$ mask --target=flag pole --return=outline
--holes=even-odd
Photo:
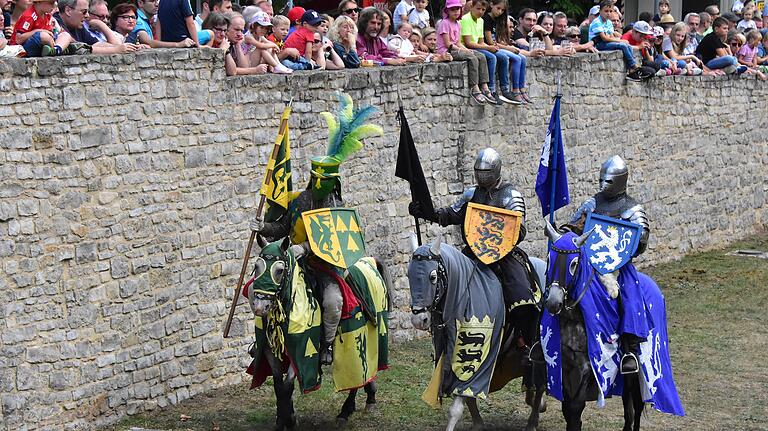
[[[248,266],[249,259],[257,232],[252,229],[246,249],[241,270],[231,304],[223,335],[224,338],[228,338],[235,311],[239,298],[241,289]],[[257,208],[256,217],[262,217],[266,196],[262,194]],[[270,160],[276,159],[281,143],[276,141],[273,147]],[[266,184],[269,185],[272,174],[272,170],[268,168],[265,179]],[[286,131],[283,127],[283,123],[281,118],[281,123],[279,128],[278,135],[283,135]],[[286,110],[292,106],[293,97],[286,103]]]
[[[549,165],[552,171],[552,176],[550,198],[550,207],[549,220],[550,224],[554,226],[554,214],[557,177],[557,165],[559,145],[552,145],[552,138],[550,138],[550,158]],[[559,116],[559,104],[562,96],[561,85],[561,72],[558,70],[557,77],[557,91],[555,97],[555,108],[558,108],[558,118]]]

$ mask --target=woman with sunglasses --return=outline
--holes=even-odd
[[[358,16],[361,10],[358,5],[354,0],[342,0],[338,7],[339,14],[351,18],[357,24]]]

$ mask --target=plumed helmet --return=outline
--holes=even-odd
[[[498,183],[501,177],[501,166],[502,164],[500,156],[497,151],[491,148],[486,148],[479,152],[474,165],[474,169],[477,185],[484,188],[488,188],[492,187]]]
[[[607,198],[613,198],[626,192],[628,176],[628,169],[626,164],[620,156],[614,155],[604,162],[600,171],[600,192]]]

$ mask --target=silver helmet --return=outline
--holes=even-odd
[[[501,166],[502,164],[500,156],[497,151],[491,148],[486,148],[479,152],[474,165],[475,179],[479,187],[488,188],[495,186],[500,181],[501,175]]]
[[[600,171],[600,192],[607,198],[613,198],[626,192],[628,176],[628,169],[623,159],[619,155],[614,155],[604,162]]]

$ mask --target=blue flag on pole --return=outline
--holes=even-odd
[[[535,190],[541,204],[543,216],[553,213],[558,209],[569,204],[570,200],[565,162],[561,129],[560,124],[560,97],[556,97],[555,104],[552,111],[548,129],[542,150],[536,182]]]

